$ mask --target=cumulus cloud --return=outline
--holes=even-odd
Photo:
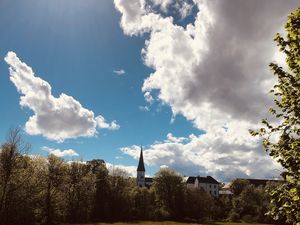
[[[110,124],[107,123],[102,116],[95,117],[93,111],[86,109],[76,100],[74,98],[63,93],[58,97],[53,96],[51,92],[51,87],[49,83],[34,74],[33,70],[18,58],[14,52],[8,52],[5,60],[9,65],[10,79],[17,88],[18,92],[22,94],[20,101],[20,106],[30,108],[34,113],[25,124],[25,129],[28,134],[35,135],[41,135],[51,140],[60,141],[70,138],[94,136],[97,131],[97,127],[100,128],[116,129],[120,126],[114,121]]]
[[[121,69],[119,70],[114,70],[113,72],[118,75],[122,75],[126,73],[125,70]]]
[[[191,14],[193,7],[193,1],[191,0],[146,0],[146,9],[148,9],[148,11],[156,11],[152,9],[154,8],[158,8],[161,12],[165,13],[172,12],[178,13],[180,15],[181,19],[183,19]]]
[[[208,133],[200,136],[190,135],[188,138],[184,137],[167,137],[166,140],[160,143],[155,143],[147,147],[143,150],[144,160],[147,165],[152,166],[168,167],[175,170],[183,175],[191,176],[192,175],[211,175],[222,181],[229,181],[236,177],[245,177],[268,178],[277,177],[281,168],[278,163],[274,162],[267,154],[257,147],[240,145],[238,144],[229,144],[224,142],[221,137],[217,137],[212,133]],[[131,156],[137,160],[139,157],[140,147],[136,145],[133,146],[121,148],[122,152]]]
[[[136,166],[129,166],[118,164],[115,165],[110,163],[106,163],[106,166],[110,173],[113,174],[117,173],[117,174],[121,172],[125,172],[125,175],[127,175],[131,177],[136,177]]]
[[[191,135],[186,143],[167,141],[160,144],[153,144],[145,153],[145,161],[149,153],[148,163],[161,165],[165,159],[171,165],[182,171],[210,172],[224,178],[235,175],[254,176],[269,176],[277,166],[264,154],[257,139],[253,139],[248,133],[248,129],[257,127],[260,119],[267,116],[267,109],[272,103],[271,97],[266,94],[266,90],[270,89],[275,80],[267,66],[273,60],[283,61],[276,53],[278,50],[273,41],[275,33],[281,31],[289,12],[299,5],[293,0],[284,1],[278,0],[268,1],[254,0],[250,1],[228,0],[221,1],[215,0],[194,0],[194,5],[199,11],[195,17],[195,21],[183,27],[176,24],[172,16],[166,16],[154,10],[149,10],[143,0],[137,0],[127,1],[115,0],[115,6],[121,13],[121,27],[126,35],[139,35],[149,31],[149,37],[142,51],[142,55],[145,64],[155,70],[144,82],[142,89],[148,95],[155,91],[159,93],[158,100],[170,106],[174,115],[181,114],[193,123],[195,127],[207,133],[199,136]],[[130,147],[122,150],[130,155],[135,156]],[[199,158],[195,157],[191,153],[200,154]],[[160,4],[169,1],[155,1]],[[226,164],[233,161],[235,166]]]
[[[174,4],[174,0],[151,0],[151,1],[154,6],[159,6],[161,10],[166,12],[168,8],[171,4]]]
[[[97,122],[98,127],[103,129],[118,130],[120,127],[115,120],[110,123],[110,124],[106,122],[105,118],[102,116],[97,116],[95,119]]]
[[[72,149],[68,149],[64,150],[58,149],[50,148],[46,146],[44,146],[41,148],[45,151],[49,152],[49,154],[52,154],[58,157],[63,157],[67,156],[71,157],[72,156],[79,156],[77,152],[76,151]]]
[[[186,2],[187,1],[182,1],[180,5],[180,3],[177,4],[177,7],[181,16],[181,19],[183,19],[188,16],[192,13],[193,5]]]
[[[146,91],[144,94],[144,97],[146,101],[150,104],[153,104],[154,100],[154,99],[150,93],[151,92]]]

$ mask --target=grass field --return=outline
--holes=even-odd
[[[140,222],[125,222],[107,223],[99,223],[81,224],[75,224],[78,225],[265,225],[267,224],[251,223],[241,223],[223,222],[219,222],[201,223],[189,223],[179,222],[165,221],[161,222],[147,221],[142,221]],[[73,225],[75,225],[74,223]]]

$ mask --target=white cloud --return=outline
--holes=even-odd
[[[144,94],[144,97],[146,101],[150,104],[153,104],[154,100],[154,99],[151,95],[151,93],[146,91]]]
[[[175,11],[174,10],[180,14],[181,18],[182,19],[183,19],[189,15],[191,14],[193,6],[192,1],[192,0],[189,1],[185,0],[152,0],[150,1],[154,7],[158,7],[161,11],[167,14],[171,11]],[[153,10],[148,10],[148,11],[152,11]],[[147,8],[149,9],[149,7]]]
[[[86,161],[78,160],[67,160],[66,162],[70,165],[74,163],[81,164],[87,165],[86,164],[88,163]]]
[[[126,175],[133,177],[136,177],[136,166],[127,166],[119,164],[115,165],[110,163],[106,163],[106,166],[110,173],[113,174],[114,174],[115,170],[119,171],[119,170],[123,171],[127,173]]]
[[[121,26],[127,28],[125,32],[128,34],[133,34],[132,31],[134,32],[136,29],[135,27],[138,22],[143,14],[145,13],[145,9],[144,8],[145,4],[143,0],[136,0],[130,1],[130,4],[126,3],[129,1],[123,0],[115,0],[114,2],[115,6],[123,15],[121,21]]]
[[[187,140],[188,140],[188,138],[182,137],[174,137],[172,133],[168,133],[167,135],[167,139],[166,142],[175,143],[181,143]]]
[[[194,6],[194,5],[189,3],[185,0],[181,0],[177,2],[175,6],[179,13],[181,17],[181,19],[183,19],[192,14],[192,10]]]
[[[118,126],[114,120],[111,124],[107,124],[102,116],[95,117],[93,111],[86,109],[76,100],[74,98],[63,93],[58,97],[53,96],[51,92],[51,87],[49,83],[39,77],[36,76],[30,67],[20,60],[14,52],[8,52],[5,61],[10,65],[9,69],[10,73],[10,79],[17,88],[18,92],[22,94],[20,101],[20,106],[30,108],[34,113],[25,124],[25,129],[28,134],[35,135],[42,135],[50,140],[61,141],[70,138],[94,136],[96,132],[97,125],[100,128],[104,127],[111,129],[116,129]],[[102,123],[99,124],[99,118],[103,118]]]
[[[186,143],[172,141],[169,137],[164,143],[151,145],[145,152],[145,159],[151,164],[160,165],[164,164],[176,167],[179,171],[209,172],[225,179],[231,175],[256,176],[268,176],[273,173],[274,168],[278,168],[263,151],[258,140],[251,137],[248,132],[248,128],[256,128],[260,120],[267,116],[267,109],[272,103],[271,97],[266,94],[266,89],[274,83],[274,78],[267,65],[275,59],[283,60],[275,53],[278,51],[273,39],[276,32],[280,31],[286,20],[288,13],[297,7],[297,3],[291,0],[285,1],[273,0],[271,5],[268,1],[254,0],[250,1],[228,0],[221,1],[215,0],[193,0],[199,10],[195,18],[195,22],[188,24],[184,27],[175,24],[174,19],[145,8],[144,0],[125,1],[115,0],[115,6],[121,13],[121,27],[126,35],[139,35],[149,32],[149,37],[142,52],[142,56],[146,65],[154,70],[144,82],[142,89],[146,94],[145,99],[154,91],[159,92],[158,100],[170,106],[174,115],[181,114],[193,123],[195,127],[207,133],[199,136],[191,135]],[[121,149],[133,157],[137,156],[134,148]],[[168,1],[156,0],[158,5]]]
[[[160,6],[160,9],[165,12],[166,12],[168,7],[172,4],[174,4],[174,0],[151,0],[154,5],[156,6]]]
[[[98,116],[94,119],[97,121],[98,127],[103,129],[118,130],[120,127],[115,120],[110,123],[110,124],[106,122],[106,121],[103,116]]]
[[[211,175],[222,181],[228,181],[237,177],[245,177],[268,178],[277,177],[281,168],[280,168],[279,164],[275,163],[266,153],[256,147],[225,143],[221,137],[217,137],[213,134],[207,134],[209,133],[199,136],[191,135],[187,138],[181,137],[173,137],[171,141],[169,137],[162,143],[154,143],[143,150],[144,160],[147,165],[152,166],[168,167],[175,170],[183,175]],[[121,148],[122,152],[129,155],[138,160],[140,151],[139,146],[133,146]]]
[[[69,156],[69,157],[74,156],[79,156],[77,152],[75,150],[71,149],[62,150],[58,149],[50,148],[46,146],[43,146],[42,149],[48,152],[50,153],[48,154],[52,154],[58,157],[62,157]]]
[[[150,111],[150,110],[149,106],[139,106],[139,110],[142,111],[146,112]]]
[[[121,69],[119,70],[114,70],[113,72],[118,75],[122,75],[126,73],[125,70]]]

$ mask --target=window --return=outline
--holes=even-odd
[[[211,188],[211,185],[208,186]]]
[[[210,194],[212,194],[211,189],[210,192],[209,190]]]
[[[214,192],[215,196],[217,194],[215,190]]]

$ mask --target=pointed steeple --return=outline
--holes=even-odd
[[[138,166],[137,171],[141,171],[145,172],[144,162],[143,157],[143,153],[142,148],[141,146],[140,156]]]

